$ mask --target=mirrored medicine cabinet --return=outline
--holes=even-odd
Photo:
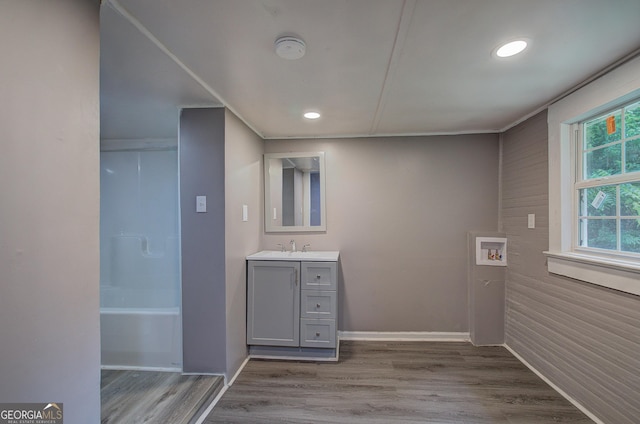
[[[314,152],[290,153],[264,153],[265,215],[265,232],[315,232],[326,231],[326,219],[325,186],[326,173],[324,152]]]

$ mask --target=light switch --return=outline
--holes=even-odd
[[[196,212],[199,213],[205,213],[206,211],[206,196],[196,196]]]
[[[528,228],[530,229],[534,229],[535,227],[535,214],[528,214]]]
[[[277,218],[277,208],[273,208],[273,216],[272,214],[273,218],[271,219],[276,220]]]
[[[243,222],[247,222],[248,220],[248,205],[242,205],[242,220]]]

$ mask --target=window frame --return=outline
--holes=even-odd
[[[640,104],[640,98],[636,98],[608,110],[599,113],[571,125],[571,132],[574,136],[571,144],[576,154],[572,154],[572,167],[575,171],[575,179],[573,183],[574,200],[573,205],[573,213],[574,221],[573,225],[572,250],[576,252],[614,259],[631,260],[640,260],[640,252],[631,252],[622,250],[622,220],[631,218],[638,219],[638,215],[621,215],[621,200],[620,189],[621,185],[629,183],[640,183],[640,171],[626,171],[626,143],[640,139],[640,135],[625,137],[624,129],[626,128],[625,115],[625,109],[630,105]],[[614,186],[616,193],[616,208],[615,215],[608,215],[604,217],[584,215],[581,210],[582,206],[579,192],[583,189],[597,188],[605,186]],[[586,155],[589,151],[602,150],[616,145],[620,146],[621,169],[619,174],[603,177],[589,178],[585,177],[585,169]],[[581,224],[582,219],[604,220],[609,218],[616,221],[616,249],[611,249],[583,246],[580,241],[584,236]],[[585,125],[594,120],[610,115],[614,115],[620,111],[620,139],[615,141],[591,148],[585,148]]]
[[[550,105],[548,111],[549,219],[549,250],[545,252],[548,272],[640,296],[640,260],[619,255],[575,249],[574,224],[578,222],[574,215],[576,196],[574,186],[576,179],[576,145],[573,133],[576,124],[589,118],[604,114],[608,111],[625,105],[640,97],[640,57],[635,57],[606,74]]]

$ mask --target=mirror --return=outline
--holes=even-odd
[[[326,231],[325,192],[325,173],[324,152],[317,152],[311,153],[272,153],[264,155],[265,209],[265,232],[275,232]]]

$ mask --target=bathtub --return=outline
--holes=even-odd
[[[178,294],[173,290],[158,290],[151,292],[147,290],[128,289],[107,286],[101,288],[101,306],[100,311],[101,333],[101,363],[103,369],[128,369],[182,371],[181,359],[182,351],[181,318],[180,307],[175,305]]]

